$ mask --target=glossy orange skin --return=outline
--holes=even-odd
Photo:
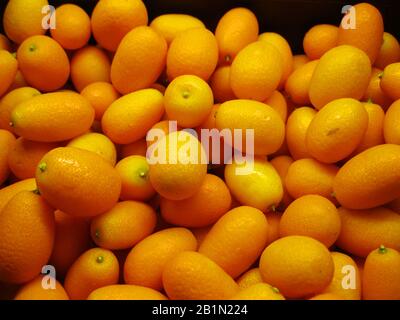
[[[16,182],[5,187],[0,189],[0,213],[7,204],[14,196],[20,192],[25,191],[33,191],[37,189],[36,182],[34,178],[30,178],[32,179],[28,179]]]
[[[10,154],[13,149],[16,140],[14,135],[7,131],[2,129],[0,129],[0,147],[1,145],[0,154],[0,185],[7,179],[10,172],[10,169],[8,163],[8,159]]]
[[[0,50],[0,81],[1,79],[0,88],[0,97],[2,97],[4,93],[6,93],[9,88],[13,82],[17,73],[18,67],[18,63],[16,59],[9,52],[5,50]]]
[[[373,68],[372,71],[370,82],[367,88],[363,98],[363,101],[367,101],[371,100],[373,104],[374,103],[379,105],[385,110],[387,110],[392,103],[394,101],[385,93],[384,93],[381,87],[381,78],[383,74],[383,70],[375,68]]]
[[[22,286],[14,298],[14,300],[70,300],[66,292],[61,283],[56,280],[55,289],[44,289],[42,285],[42,281],[46,279],[41,275],[36,278]]]

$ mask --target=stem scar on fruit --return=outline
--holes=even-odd
[[[387,249],[384,245],[380,245],[379,250],[378,248],[378,252],[381,254],[383,254],[387,253]]]
[[[100,239],[100,231],[97,229],[96,228],[95,235],[96,239]]]
[[[41,195],[40,191],[38,188],[32,191],[32,192],[37,195]]]
[[[47,166],[48,165],[44,162],[43,162],[39,164],[38,167],[41,172],[44,172],[46,170]]]
[[[186,90],[182,93],[182,96],[184,99],[188,99],[190,96],[190,92]]]
[[[31,44],[29,47],[29,51],[32,52],[36,50],[36,45],[35,44]]]
[[[96,262],[98,263],[102,263],[104,261],[104,257],[103,256],[99,256],[96,258]]]

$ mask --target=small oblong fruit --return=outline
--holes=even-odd
[[[91,292],[86,300],[167,300],[167,297],[161,293],[153,289],[145,287],[133,285],[121,284],[112,285],[99,288]]]
[[[163,96],[160,92],[155,89],[143,89],[126,95],[113,102],[105,112],[102,119],[102,128],[104,132],[113,142],[121,144],[128,144],[136,141],[146,136],[146,134],[151,127],[161,119],[164,111]]]
[[[158,290],[162,290],[162,273],[167,262],[183,251],[193,251],[197,249],[197,242],[194,236],[188,229],[182,228],[169,228],[155,233],[147,237],[140,242],[131,250],[126,259],[124,267],[124,277],[125,283],[143,286]]]
[[[12,54],[5,50],[0,50],[0,97],[2,97],[4,93],[6,93],[9,88],[13,82],[17,73],[18,69],[18,63],[16,59],[12,56]]]
[[[19,104],[11,113],[11,120],[14,131],[19,135],[30,140],[44,142],[56,142],[70,139],[80,135],[88,131],[92,124],[94,119],[94,111],[87,100],[77,93],[71,92],[57,92],[40,95]]]
[[[48,5],[48,0],[42,0],[28,1],[24,0],[10,0],[8,3],[4,12],[3,23],[5,32],[8,38],[19,44],[23,42],[27,38],[31,36],[45,34],[46,30],[43,28],[42,23],[43,19],[42,8]]]
[[[366,300],[400,300],[400,255],[399,251],[381,245],[379,248],[371,252],[365,260],[362,283],[363,285],[363,298]]]
[[[150,27],[154,29],[164,37],[168,45],[182,32],[194,28],[205,28],[204,23],[200,20],[193,16],[185,14],[164,14],[157,17],[150,23]]]
[[[0,243],[0,281],[8,283],[23,283],[34,279],[41,271],[43,266],[46,265],[50,257],[54,241],[55,231],[54,215],[53,210],[44,200],[42,197],[31,191],[22,191],[16,195],[9,201],[0,214],[0,237],[2,240]]]
[[[348,161],[339,171],[334,180],[334,192],[337,199],[342,206],[351,209],[367,209],[379,206],[387,203],[400,197],[400,145],[384,144],[369,149],[359,154]]]
[[[244,47],[253,42],[257,41],[259,31],[259,27],[257,19],[253,12],[246,8],[234,8],[224,14],[219,21],[215,31],[215,35],[218,43],[219,51],[219,64],[230,64],[236,56]]]
[[[209,258],[197,252],[186,251],[179,254],[169,261],[166,265],[162,275],[164,288],[169,298],[173,300],[210,300],[227,299],[231,298],[238,292],[239,288],[235,282],[225,271]]]
[[[251,207],[242,206],[234,209],[228,212],[216,222],[206,236],[199,248],[198,252],[206,256],[215,262],[234,278],[238,276],[248,269],[255,261],[265,247],[267,239],[268,229],[268,223],[266,218],[262,211]]]
[[[45,283],[47,283],[46,279],[43,278],[47,276],[40,275],[33,280],[23,285],[18,291],[13,300],[70,300],[65,290],[60,282],[54,279],[55,284],[55,288],[48,289],[42,286]]]
[[[14,196],[20,192],[25,191],[33,191],[37,189],[36,182],[34,178],[23,180],[22,180],[0,189],[0,213],[7,204]]]
[[[162,197],[160,203],[160,208],[163,219],[167,222],[179,226],[197,228],[204,227],[213,224],[231,208],[231,195],[229,190],[224,181],[220,178],[211,174],[207,174],[198,192],[193,196],[187,199],[179,201],[168,200],[168,199]]]
[[[386,66],[381,77],[380,86],[383,92],[389,97],[393,100],[397,100],[400,99],[400,62],[395,62],[397,63],[388,64],[390,65]]]
[[[281,237],[293,235],[299,235],[311,237],[321,242],[328,248],[332,246],[336,241],[340,233],[341,223],[340,217],[334,204],[324,197],[317,195],[306,195],[295,200],[287,207],[282,216],[279,225],[279,233]]]
[[[314,26],[308,30],[304,37],[303,41],[303,45],[304,51],[307,57],[312,60],[318,59],[322,57],[324,53],[337,46],[337,41],[339,29],[337,26],[326,24],[320,24]]]
[[[167,44],[164,38],[150,27],[142,26],[133,29],[123,38],[115,54],[111,67],[111,80],[115,88],[122,94],[127,94],[138,90],[147,88],[155,82],[160,75],[164,68],[167,54]]]
[[[241,275],[236,281],[240,288],[241,289],[245,289],[259,283],[263,283],[263,281],[259,268],[252,268],[254,269],[250,269]]]
[[[191,197],[200,189],[207,172],[206,154],[199,140],[188,132],[182,131],[176,131],[165,136],[158,142],[150,147],[153,150],[148,150],[148,159],[150,166],[150,181],[156,191],[162,196],[171,200],[183,200]]]
[[[36,180],[40,191],[43,197],[53,206],[69,214],[81,216],[94,216],[105,212],[113,207],[118,200],[121,188],[121,181],[118,173],[111,165],[111,164],[93,152],[70,147],[63,147],[54,149],[45,155],[41,160],[37,168],[36,175]]]
[[[234,146],[237,148],[241,148],[244,153],[248,149],[244,146],[250,143],[246,139],[246,129],[254,130],[254,154],[259,155],[267,155],[276,152],[281,146],[284,140],[285,130],[284,124],[279,114],[272,107],[260,102],[249,100],[232,100],[221,104],[216,115],[216,125],[219,130],[228,129],[234,138],[234,129],[241,129],[242,141],[242,146]],[[225,139],[225,143],[229,143]]]
[[[47,36],[39,35],[37,36],[29,37],[20,45],[17,51],[17,57],[20,71],[21,71],[24,78],[29,85],[41,91],[48,92],[60,89],[66,84],[70,74],[70,63],[67,54],[58,42]]]
[[[380,85],[381,83],[381,78],[383,74],[383,70],[375,68],[373,68],[370,80],[370,82],[365,93],[363,97],[363,101],[371,101],[376,104],[380,105],[384,110],[387,110],[393,101],[388,95],[384,93]]]
[[[307,149],[311,156],[323,163],[335,163],[347,157],[356,149],[363,139],[368,126],[368,114],[364,106],[359,101],[352,99],[344,98],[332,101],[326,105],[315,115],[308,128],[306,138]]]
[[[350,9],[348,14],[344,16],[339,28],[338,37],[338,45],[350,45],[358,48],[364,51],[369,57],[371,64],[373,64],[378,56],[383,41],[384,27],[383,17],[378,9],[372,5],[367,3],[360,3],[355,5]],[[351,23],[355,23],[355,26],[351,27]]]
[[[263,41],[257,41],[250,44],[240,51],[232,63],[230,77],[230,81],[231,87],[236,96],[241,99],[251,99],[259,101],[264,101],[277,89],[282,77],[282,58],[278,50],[270,43]]]
[[[68,271],[64,283],[65,289],[71,300],[82,300],[87,298],[92,291],[105,286],[117,284],[119,275],[119,264],[115,255],[109,250],[98,248],[93,248],[83,253],[73,264]]]
[[[387,32],[384,32],[383,37],[383,42],[381,46],[379,54],[374,64],[377,68],[384,69],[387,65],[400,61],[400,45],[396,37],[391,34]]]
[[[384,135],[386,143],[396,144],[400,145],[400,100],[398,100],[393,103],[386,112],[383,125]]]
[[[341,217],[342,226],[340,235],[336,244],[340,248],[354,255],[365,258],[371,251],[382,245],[400,250],[400,215],[392,210],[381,207],[364,210],[351,210],[342,207],[338,209]]]
[[[194,75],[199,77],[206,81],[208,81],[212,74],[214,72],[218,62],[218,46],[217,41],[213,33],[207,29],[200,27],[186,30],[177,35],[170,45],[167,56],[167,76],[170,81],[181,75]]]
[[[156,226],[156,213],[150,206],[144,203],[133,201],[124,201],[116,204],[111,210],[92,219],[91,224],[91,233],[93,241],[100,247],[112,250],[118,250],[131,248],[137,243],[151,234]]]
[[[294,298],[299,298],[319,293],[331,282],[334,271],[334,266],[332,258],[329,251],[323,244],[316,240],[308,237],[300,236],[289,236],[280,239],[274,242],[267,247],[261,255],[260,264],[260,271],[264,281],[278,288],[285,297]]]
[[[313,74],[310,85],[309,94],[311,103],[319,110],[330,101],[341,98],[349,98],[360,99],[364,94],[368,86],[371,74],[371,65],[367,55],[360,49],[347,45],[341,45],[330,50],[322,56]]]
[[[268,161],[257,158],[253,161],[242,164],[233,163],[225,165],[225,180],[232,194],[241,204],[254,207],[264,212],[278,207],[283,197],[283,187],[280,176],[272,165]]]

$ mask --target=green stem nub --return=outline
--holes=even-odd
[[[36,50],[36,45],[32,44],[29,46],[29,51],[32,52]]]
[[[378,250],[378,251],[380,254],[384,254],[387,253],[387,248],[383,245],[381,245]]]
[[[103,256],[99,256],[96,258],[96,262],[99,263],[103,263],[104,261],[104,257]]]
[[[47,164],[43,162],[39,164],[38,167],[41,172],[44,172],[46,170],[47,166]]]
[[[190,96],[190,95],[189,91],[184,91],[182,94],[182,95],[184,99],[188,99]]]
[[[381,80],[383,78],[384,72],[382,72],[378,74],[378,76]]]
[[[33,193],[37,195],[41,195],[40,190],[38,189],[36,189],[32,191]]]
[[[146,173],[145,171],[141,171],[140,170],[139,175],[141,178],[145,178],[147,174]]]
[[[271,287],[272,291],[277,294],[281,293],[280,292],[280,290],[279,289],[275,287]]]

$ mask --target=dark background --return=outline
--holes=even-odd
[[[257,15],[260,25],[260,32],[271,31],[277,32],[283,35],[290,43],[295,53],[302,53],[302,40],[305,33],[309,28],[316,24],[325,23],[339,25],[342,17],[341,8],[347,4],[355,4],[364,1],[339,0],[143,0],[148,10],[150,22],[155,17],[164,13],[185,13],[193,15],[205,22],[210,30],[214,31],[216,25],[221,16],[229,9],[239,6],[243,6],[249,8]],[[400,0],[375,0],[373,1],[365,1],[374,4],[381,12],[385,21],[385,31],[390,32],[400,39]],[[51,5],[57,6],[63,3],[74,3],[78,4],[82,7],[90,14],[98,0],[48,0]],[[1,15],[8,0],[0,0],[0,11]]]

